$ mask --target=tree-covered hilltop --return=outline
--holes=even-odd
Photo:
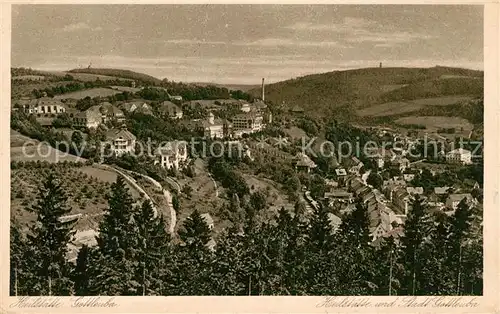
[[[366,108],[377,104],[451,95],[460,95],[483,96],[483,72],[479,71],[457,68],[439,67],[431,68],[369,68],[340,71],[309,75],[280,82],[266,85],[266,99],[276,104],[284,103],[289,110],[296,107],[303,109],[305,113],[314,116],[323,115],[327,113],[334,114],[338,107],[347,105],[357,108]],[[257,98],[261,92],[259,87],[248,92]]]
[[[84,68],[80,69],[73,69],[67,72],[72,73],[84,73],[102,75],[130,79],[138,81],[147,84],[155,85],[159,84],[161,80],[155,77],[142,73],[135,72],[130,70],[119,69],[109,68]]]
[[[247,197],[233,197],[228,208],[236,212],[243,211],[241,228],[229,228],[217,236],[210,228],[206,219],[196,210],[185,220],[179,231],[179,238],[173,239],[167,234],[163,218],[155,213],[148,201],[134,206],[123,179],[119,178],[112,186],[108,201],[108,210],[99,225],[98,245],[90,248],[85,246],[81,247],[75,266],[64,260],[65,248],[71,240],[70,222],[62,222],[61,218],[66,212],[66,198],[58,185],[56,176],[49,175],[39,193],[40,201],[32,209],[39,219],[25,236],[14,221],[11,225],[11,295],[457,295],[482,295],[482,247],[482,236],[473,225],[478,218],[464,201],[460,203],[455,213],[450,215],[431,213],[423,200],[416,197],[406,221],[404,234],[397,238],[389,237],[377,242],[377,246],[371,244],[367,207],[357,199],[355,209],[344,217],[340,226],[333,230],[326,207],[320,206],[309,214],[297,207],[292,213],[283,208],[270,220],[263,222],[255,220],[256,208],[270,205]]]

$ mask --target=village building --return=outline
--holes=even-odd
[[[444,186],[446,187],[435,187],[429,197],[429,201],[431,205],[445,204],[444,203],[449,193],[451,193],[451,189],[452,188]]]
[[[453,210],[456,210],[460,202],[465,199],[467,204],[470,206],[476,204],[477,202],[472,196],[472,195],[468,193],[465,193],[461,194],[450,194],[446,200],[446,207],[447,207]]]
[[[102,115],[100,111],[98,109],[94,108],[89,108],[88,110],[81,112],[72,113],[73,117],[72,116],[73,126],[74,126],[78,128],[96,128],[100,125],[102,124]]]
[[[164,168],[169,169],[180,169],[185,166],[186,162],[188,159],[187,146],[187,142],[183,141],[172,141],[174,142],[169,142],[162,146],[157,149],[157,154],[158,158],[157,162]]]
[[[354,156],[347,160],[347,165],[349,173],[352,174],[359,175],[361,168],[365,165],[356,157]]]
[[[422,195],[424,192],[423,187],[407,187],[406,190],[410,195]]]
[[[111,129],[106,132],[106,142],[109,146],[114,155],[118,156],[122,155],[126,153],[131,153],[135,151],[136,137],[132,133],[122,127],[121,129]]]
[[[404,172],[406,169],[410,167],[410,162],[407,158],[403,157],[398,157],[400,158],[397,158],[392,161],[392,165],[397,167],[398,168],[400,172]]]
[[[183,97],[179,95],[170,95],[166,89],[167,93],[167,95],[170,101],[182,102],[183,101]]]
[[[415,179],[415,174],[403,174],[403,178],[406,182],[410,182]]]
[[[471,164],[472,162],[472,155],[471,151],[461,148],[450,151],[446,154],[445,159],[446,157],[446,162],[450,163],[454,163]]]
[[[348,192],[344,190],[339,189],[335,189],[333,190],[325,193],[324,197],[331,203],[338,201],[352,203],[354,200],[353,193]]]
[[[388,188],[384,192],[384,194],[391,203],[403,214],[407,214],[410,206],[411,200],[411,196],[405,188],[401,186],[394,185]]]
[[[295,169],[305,171],[309,173],[312,169],[316,168],[316,164],[304,153],[300,152],[295,156],[294,161],[294,163]]]
[[[126,112],[131,113],[135,112],[139,112],[144,113],[144,111],[148,111],[151,112],[151,108],[149,104],[148,104],[143,101],[133,101],[131,102],[127,102],[120,105],[119,108],[120,108]]]
[[[181,108],[177,105],[170,101],[165,101],[160,104],[158,111],[159,110],[160,114],[171,119],[181,119],[183,116],[183,112]]]
[[[252,109],[250,104],[246,102],[241,102],[241,100],[238,104],[238,108],[243,112],[247,113],[251,111],[251,109]]]
[[[335,189],[339,187],[339,183],[337,181],[329,179],[325,179],[325,183],[327,187],[327,188],[331,189]]]
[[[434,194],[439,195],[445,195],[449,192],[450,188],[451,187],[445,186],[443,187],[435,187],[434,190]]]
[[[234,131],[239,131],[244,133],[248,133],[248,134],[256,132],[261,131],[263,127],[263,118],[261,114],[253,112],[245,113],[235,115],[232,119],[232,123]]]
[[[265,103],[265,102],[260,99],[256,99],[252,102],[252,106],[256,109],[260,111],[262,111],[268,108],[268,107]]]
[[[297,114],[302,114],[304,113],[304,109],[299,106],[300,105],[296,105],[290,109],[290,112]]]
[[[391,150],[382,148],[375,148],[371,149],[367,149],[366,153],[367,157],[373,159],[379,169],[383,168],[386,162],[394,160],[396,156]]]
[[[339,184],[340,185],[344,186],[347,176],[347,171],[343,168],[337,168],[336,167],[335,172],[336,179]]]
[[[108,102],[103,102],[105,103],[100,104],[99,109],[100,113],[101,111],[103,123],[107,123],[112,121],[120,123],[125,121],[125,116],[122,110],[112,104]]]
[[[210,112],[207,119],[198,121],[198,128],[201,132],[205,138],[227,138],[231,136],[232,124],[228,121],[224,119],[216,119],[213,113]]]
[[[28,114],[35,114],[39,117],[54,117],[58,114],[66,112],[67,109],[66,105],[59,100],[46,97],[42,97],[44,98],[30,100],[29,102],[22,101],[22,111]]]

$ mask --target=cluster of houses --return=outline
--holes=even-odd
[[[16,109],[35,116],[37,120],[42,126],[51,127],[52,121],[60,114],[65,113],[72,123],[73,127],[83,129],[95,129],[101,126],[106,126],[106,145],[116,156],[134,152],[137,138],[123,126],[126,119],[126,113],[141,113],[147,115],[153,115],[153,109],[150,104],[142,100],[129,101],[116,105],[106,102],[95,105],[83,111],[78,111],[75,106],[55,98],[43,97],[38,99],[31,99],[23,98],[16,101]],[[257,100],[252,103],[239,100],[234,100],[241,111],[228,119],[216,118],[213,112],[209,111],[208,116],[204,119],[195,119],[187,121],[202,137],[214,139],[237,139],[249,134],[260,131],[265,127],[266,123],[272,122],[272,115],[263,101]],[[158,158],[156,162],[164,168],[182,168],[187,162],[187,147],[179,142],[173,142],[164,147],[160,147],[155,151]],[[183,100],[172,97],[173,102],[169,100],[159,103],[156,109],[160,117],[179,120],[184,118],[183,108],[178,104]],[[244,151],[249,156],[249,149]]]
[[[415,178],[415,173],[422,170],[412,169],[412,164],[409,159],[405,157],[407,152],[415,143],[408,139],[403,139],[404,145],[397,150],[391,149],[378,149],[367,156],[374,161],[376,168],[381,169],[388,166],[399,170],[400,175],[384,180],[381,187],[377,189],[367,183],[368,171],[362,174],[363,162],[356,157],[350,157],[335,169],[335,178],[326,180],[327,190],[324,196],[324,201],[341,214],[347,214],[355,208],[355,199],[361,200],[367,209],[370,223],[370,232],[373,242],[377,243],[390,236],[396,239],[403,234],[403,226],[408,214],[412,210],[411,205],[416,196],[423,200],[429,207],[431,211],[441,212],[450,215],[454,213],[460,202],[465,201],[468,206],[476,206],[479,202],[469,193],[462,193],[451,187],[436,187],[430,192],[425,193],[424,188],[419,186],[412,186],[412,182]],[[446,161],[450,163],[471,164],[471,151],[463,149],[455,149],[446,154]],[[298,171],[310,172],[318,166],[306,154],[298,153],[293,160],[293,164]],[[471,189],[480,188],[478,182],[473,182]],[[338,221],[338,217],[332,213],[333,221]]]

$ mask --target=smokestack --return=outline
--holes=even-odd
[[[266,79],[262,78],[262,93],[261,97],[262,101],[265,101],[265,80]]]
[[[379,67],[382,68],[382,62],[380,62]]]

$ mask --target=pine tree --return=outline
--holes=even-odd
[[[309,294],[316,295],[332,295],[337,294],[336,290],[339,286],[337,270],[338,256],[334,252],[337,248],[336,240],[332,233],[330,222],[326,209],[321,206],[314,210],[311,219],[305,246],[305,265],[306,269],[304,291]]]
[[[89,284],[89,253],[90,249],[87,245],[83,245],[79,250],[77,258],[76,265],[73,271],[72,278],[74,282],[74,291],[75,295],[80,296],[90,295]]]
[[[454,294],[460,295],[463,289],[463,282],[464,270],[463,265],[464,251],[468,249],[468,243],[469,233],[471,226],[472,217],[470,209],[465,199],[459,203],[455,212],[451,219],[450,227],[448,256],[449,258],[449,263],[453,268],[455,276],[454,277],[456,281]]]
[[[139,240],[138,255],[140,262],[140,267],[137,281],[141,283],[142,287],[142,295],[159,295],[163,294],[164,287],[163,282],[168,275],[169,249],[170,238],[165,229],[165,223],[162,216],[155,217],[153,208],[150,201],[146,199],[138,211],[134,215],[138,228]]]
[[[174,294],[181,295],[202,295],[210,293],[210,268],[212,257],[212,252],[208,249],[207,244],[211,238],[211,232],[206,222],[197,210],[193,210],[195,211],[184,221],[183,228],[179,231],[179,235],[184,244],[176,247],[174,251],[174,255],[176,259],[175,268],[171,271],[173,272]]]
[[[351,295],[362,295],[373,294],[378,287],[375,284],[378,268],[374,267],[373,262],[375,258],[375,249],[370,245],[369,226],[367,208],[359,198],[356,202],[356,209],[342,221],[338,235],[341,242],[338,251],[339,267],[344,270],[340,282],[340,287],[342,294]]]
[[[137,281],[136,272],[139,267],[138,244],[138,228],[133,216],[133,201],[126,186],[123,178],[119,176],[116,182],[111,185],[111,194],[108,198],[108,210],[105,215],[99,226],[99,235],[97,239],[99,247],[97,254],[97,262],[92,271],[97,277],[92,280],[91,290],[96,294],[105,295],[142,295],[141,284]]]
[[[178,232],[180,237],[189,247],[196,248],[206,247],[205,246],[211,238],[211,232],[206,222],[199,212],[195,209],[191,215],[186,219],[183,225],[183,229]]]
[[[211,292],[215,295],[251,295],[251,282],[250,278],[251,274],[246,266],[245,258],[245,236],[238,232],[237,228],[232,228],[219,237],[216,251],[211,266],[211,271],[212,275],[211,282]]]
[[[426,294],[425,289],[420,285],[427,280],[422,272],[422,268],[425,267],[427,250],[426,245],[429,241],[428,237],[431,233],[432,223],[422,199],[417,196],[412,204],[412,208],[405,223],[405,230],[404,235],[401,240],[402,246],[402,264],[406,266],[406,272],[401,281],[402,285],[401,289],[403,294],[414,295]]]
[[[30,229],[28,236],[28,252],[26,255],[27,260],[26,264],[28,269],[24,270],[29,276],[29,285],[25,290],[28,295],[70,295],[72,284],[69,278],[70,266],[66,258],[67,246],[72,240],[74,232],[72,229],[73,221],[62,221],[62,217],[69,214],[71,210],[66,204],[67,198],[61,186],[57,181],[52,172],[43,183],[43,185],[39,190],[39,201],[28,210],[37,215],[37,221]]]
[[[24,290],[25,284],[23,281],[23,272],[26,268],[24,261],[24,256],[26,249],[26,239],[24,238],[19,226],[16,220],[11,219],[10,226],[10,295],[13,296],[24,295]]]
[[[447,215],[443,213],[435,215],[434,220],[434,225],[430,233],[430,240],[427,245],[429,254],[426,257],[426,262],[425,266],[422,270],[426,278],[425,282],[422,282],[423,287],[422,288],[428,295],[451,295],[454,291],[453,269],[449,263],[448,250],[447,248],[449,244],[448,238],[450,221]]]

